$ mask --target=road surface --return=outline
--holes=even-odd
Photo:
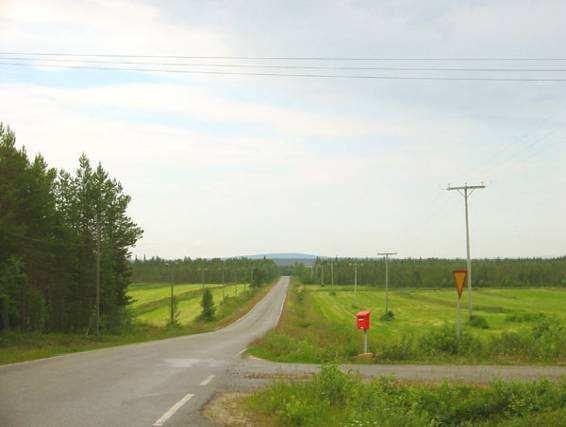
[[[230,370],[240,359],[240,355],[249,343],[276,325],[282,309],[289,282],[289,277],[282,277],[263,299],[246,315],[231,325],[215,332],[73,354],[0,367],[0,426],[97,426],[208,425],[199,414],[199,409],[211,398]]]

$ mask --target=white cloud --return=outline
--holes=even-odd
[[[549,124],[541,119],[556,110],[563,97],[562,85],[518,85],[273,79],[151,76],[152,83],[122,83],[132,75],[108,73],[63,89],[58,78],[71,74],[42,70],[0,84],[0,120],[14,127],[19,142],[33,152],[42,152],[53,166],[73,168],[81,151],[102,162],[133,196],[132,214],[147,231],[138,253],[173,255],[224,255],[278,250],[301,250],[331,254],[373,255],[376,246],[401,248],[404,255],[462,255],[462,201],[455,195],[438,197],[440,184],[487,178],[505,160],[505,172],[473,201],[474,254],[481,256],[551,254],[563,252],[564,229],[562,217],[566,201],[547,197],[565,185],[560,160],[565,156],[559,133],[541,145],[541,155],[528,146]],[[449,1],[420,3],[391,1],[377,5],[355,2],[278,4],[169,2],[0,0],[0,50],[211,55],[244,55],[419,56],[463,56],[480,53],[485,56],[550,55],[564,44],[564,2],[553,3],[553,10],[540,3],[469,3],[469,8]],[[511,141],[509,153],[494,158],[502,142]],[[563,131],[559,116],[551,125]],[[522,133],[530,135],[524,142],[515,140]]]
[[[64,0],[4,0],[4,4],[0,6],[0,45],[7,50],[56,51],[66,51],[86,53],[117,53],[144,54],[148,52],[164,54],[173,54],[189,50],[195,54],[212,54],[222,55],[228,52],[225,35],[219,33],[191,27],[175,25],[165,21],[159,7],[134,1],[118,0],[94,0],[86,1]]]

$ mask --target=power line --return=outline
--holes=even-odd
[[[454,77],[432,76],[402,76],[380,75],[358,75],[324,74],[283,73],[261,72],[240,72],[178,69],[148,68],[122,67],[83,66],[65,65],[55,65],[51,64],[35,65],[20,63],[14,63],[0,62],[0,66],[7,66],[31,68],[44,68],[75,69],[99,71],[123,71],[144,72],[163,73],[186,74],[221,75],[248,76],[281,77],[344,79],[398,80],[445,81],[471,81],[494,82],[537,82],[541,83],[562,82],[566,82],[566,78],[512,78],[504,77],[500,78],[496,77]]]
[[[0,61],[13,60],[29,62],[36,61],[40,62],[70,63],[78,62],[92,64],[129,65],[156,66],[175,66],[233,68],[252,68],[275,69],[299,69],[328,70],[357,71],[362,70],[385,71],[432,71],[455,72],[566,72],[566,68],[495,68],[429,67],[398,67],[354,66],[328,66],[306,65],[270,64],[242,64],[179,62],[146,62],[122,60],[98,60],[63,58],[30,58],[21,56],[5,58],[0,57]]]
[[[316,57],[282,56],[231,56],[195,55],[190,56],[184,55],[164,55],[132,54],[96,54],[90,53],[86,54],[67,52],[34,52],[12,51],[1,51],[0,55],[24,55],[47,56],[67,56],[90,57],[113,57],[136,58],[159,58],[192,59],[219,59],[242,60],[276,60],[299,61],[448,61],[452,62],[459,61],[494,61],[517,62],[566,61],[566,58],[554,57],[458,57],[435,57],[431,58],[415,57],[329,57],[322,56]]]

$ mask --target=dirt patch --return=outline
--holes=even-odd
[[[202,414],[218,426],[231,427],[251,427],[256,426],[263,427],[273,425],[268,419],[262,418],[257,415],[250,412],[246,407],[245,400],[251,393],[244,393],[235,392],[231,393],[222,393],[216,394],[213,398],[202,410]]]

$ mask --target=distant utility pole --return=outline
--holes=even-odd
[[[204,291],[205,285],[205,268],[203,267],[201,267],[201,289],[203,289]]]
[[[100,269],[101,247],[101,235],[100,218],[98,213],[96,215],[97,239],[97,243],[96,274],[96,337],[99,338],[100,334]]]
[[[222,264],[222,285],[223,301],[225,298],[225,289],[226,285],[225,280],[225,266],[223,261]]]
[[[335,261],[331,260],[331,288],[334,288],[334,267],[333,269],[334,262]]]
[[[354,263],[354,295],[358,294],[357,293],[358,277],[358,264],[356,263]]]
[[[389,311],[389,299],[388,295],[389,283],[389,256],[393,256],[398,254],[394,252],[381,252],[383,253],[378,253],[378,256],[383,256],[385,261],[386,271],[386,281],[385,302],[385,313],[387,314]]]
[[[354,267],[354,295],[358,294],[357,293],[357,278],[358,274],[357,268],[358,266],[356,262],[355,262],[348,264]]]
[[[470,247],[469,226],[468,203],[468,199],[471,194],[477,189],[483,189],[486,187],[483,183],[480,185],[468,185],[467,182],[464,186],[460,186],[454,187],[449,185],[447,188],[448,191],[452,191],[456,190],[464,197],[465,203],[465,213],[466,235],[467,261],[467,273],[468,295],[468,310],[469,316],[472,316],[472,277],[471,262]]]
[[[173,266],[173,262],[168,262],[167,264],[169,268],[170,288],[170,322],[172,326],[174,322],[175,313],[174,304],[174,285]]]

